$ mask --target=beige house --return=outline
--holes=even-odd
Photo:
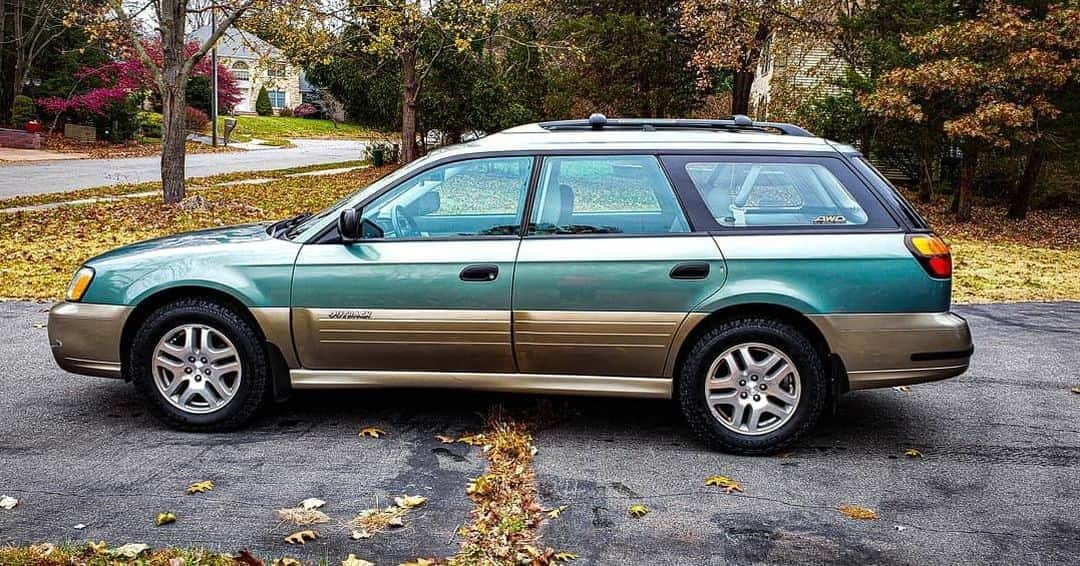
[[[801,100],[803,94],[827,93],[839,90],[829,82],[844,75],[847,68],[846,62],[834,55],[831,45],[824,41],[816,41],[812,38],[794,37],[782,28],[771,33],[763,47],[755,77],[751,87],[750,104],[755,118],[761,120],[771,119],[784,120],[794,108],[789,106]]]
[[[283,108],[293,109],[301,103],[301,69],[289,64],[277,48],[249,33],[233,28],[224,34],[217,44],[219,63],[231,71],[241,91],[241,102],[234,108],[237,114],[254,114],[256,101],[260,88],[265,87],[276,115]],[[194,30],[189,37],[203,42],[211,36],[209,26]]]

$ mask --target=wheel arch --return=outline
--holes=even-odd
[[[127,361],[127,353],[131,350],[133,340],[138,330],[151,314],[163,306],[173,301],[181,299],[199,298],[211,300],[226,305],[242,317],[255,331],[264,345],[270,358],[273,377],[274,396],[277,401],[287,398],[290,391],[289,378],[289,367],[284,354],[277,345],[267,340],[266,332],[251,310],[239,297],[214,287],[193,285],[184,285],[162,289],[148,295],[136,304],[125,322],[121,335],[120,347],[122,372],[125,380],[131,381],[131,376],[127,373],[130,365]]]
[[[809,340],[826,365],[826,370],[832,382],[832,390],[836,395],[847,390],[847,380],[846,371],[839,356],[834,353],[825,336],[814,322],[802,312],[790,306],[775,303],[749,302],[725,306],[710,313],[695,321],[693,312],[684,323],[691,326],[680,330],[681,340],[671,346],[674,354],[670,359],[666,374],[673,378],[677,377],[686,357],[699,338],[709,330],[727,321],[742,318],[763,317],[783,322],[792,326]]]

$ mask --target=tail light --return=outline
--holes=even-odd
[[[932,234],[911,234],[906,237],[905,241],[908,248],[918,260],[930,276],[937,278],[950,278],[952,273],[952,264],[950,248],[941,238]]]

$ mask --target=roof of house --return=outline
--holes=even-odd
[[[234,59],[247,59],[254,60],[266,58],[276,59],[282,56],[280,50],[251,33],[231,27],[220,39],[217,46],[218,56]],[[193,40],[206,41],[211,35],[211,30],[209,26],[203,26],[189,33],[188,38]]]

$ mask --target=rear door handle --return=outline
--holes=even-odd
[[[495,265],[484,264],[482,265],[470,265],[465,267],[460,274],[460,280],[469,282],[484,282],[496,280],[500,269]]]
[[[703,262],[688,262],[681,263],[672,268],[669,275],[672,279],[686,280],[695,279],[703,279],[707,278],[710,272],[710,264]]]

